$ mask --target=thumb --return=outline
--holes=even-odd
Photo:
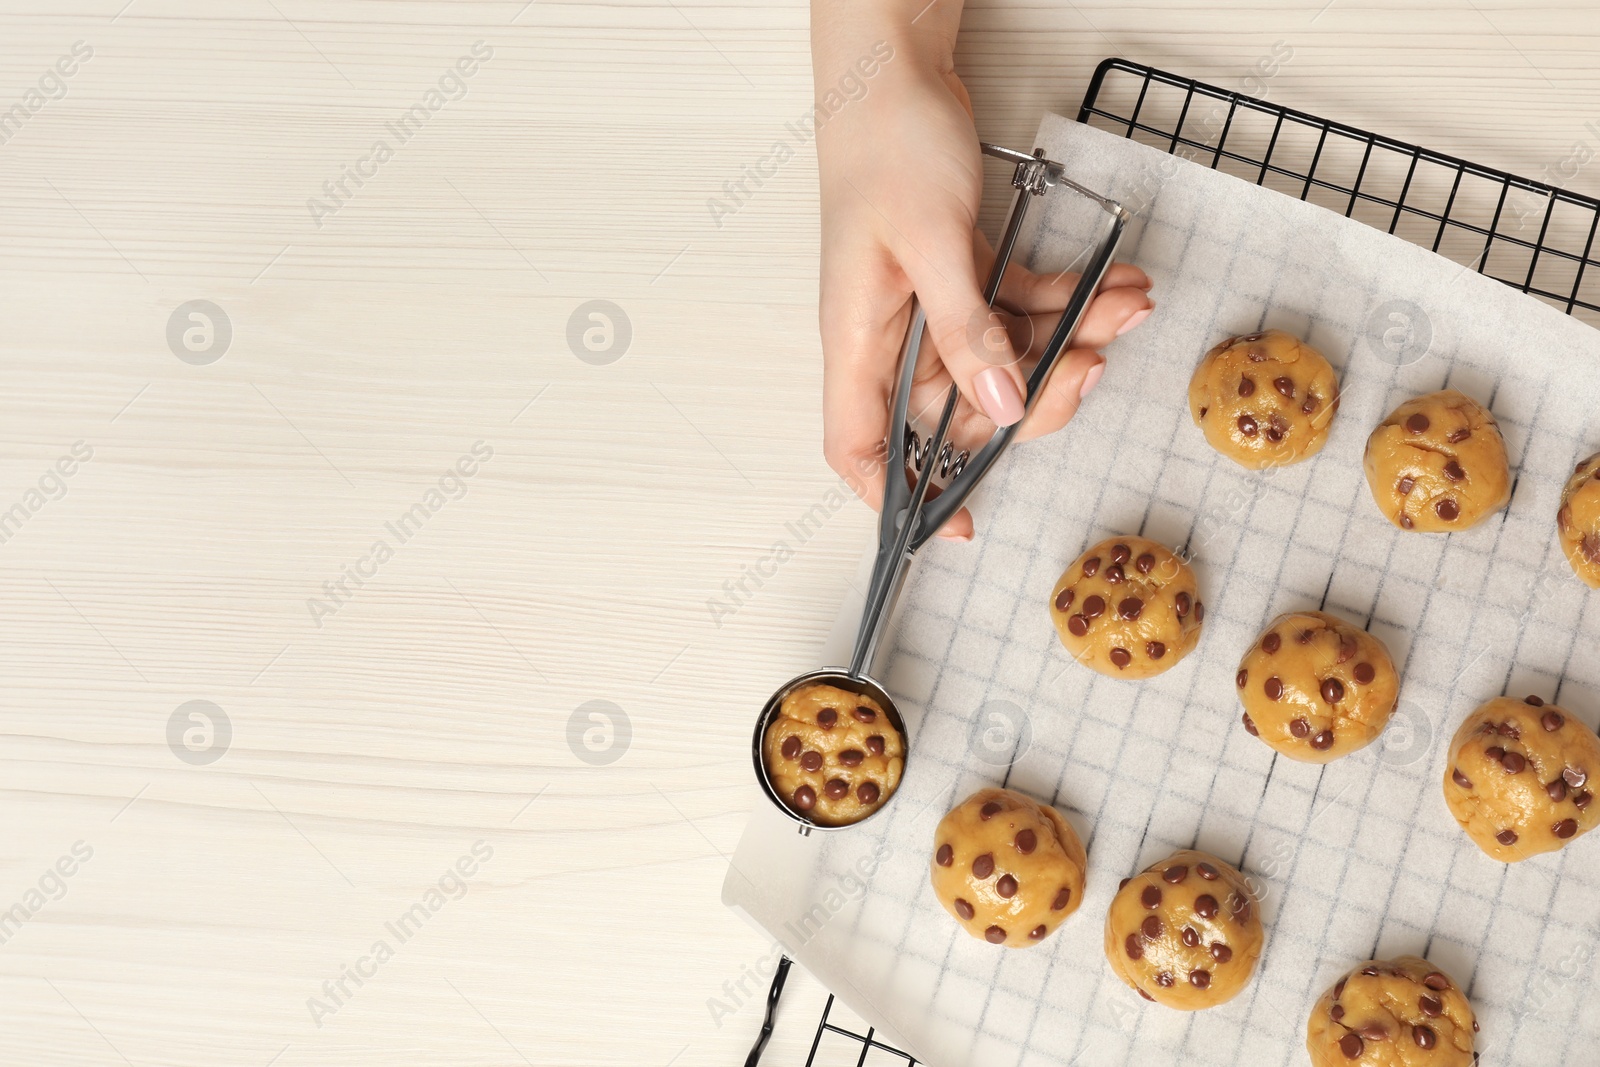
[[[923,305],[930,333],[942,362],[967,401],[1002,428],[1020,421],[1025,413],[1025,386],[1020,364],[1002,319],[984,300],[976,272],[971,233],[952,231],[929,250],[933,258],[907,265],[907,273]]]

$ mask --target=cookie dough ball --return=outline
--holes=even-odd
[[[1557,519],[1560,543],[1575,574],[1591,588],[1600,588],[1600,453],[1580,462],[1564,489]]]
[[[1056,810],[1012,790],[989,788],[978,791],[944,816],[937,828],[929,874],[937,899],[971,936],[1014,949],[1029,947],[1049,936],[1079,905],[1083,896],[1087,854],[1075,832]]]
[[[1289,612],[1275,618],[1240,661],[1235,681],[1244,710],[1244,729],[1287,757],[1304,762],[1326,763],[1368,745],[1380,735],[1397,703],[1399,679],[1385,645],[1371,634],[1322,611]]]
[[[1137,536],[1111,538],[1090,548],[1062,574],[1052,593],[1051,616],[1063,645],[1080,662],[1111,677],[1143,679],[1170,669],[1198,643],[1204,612],[1193,573],[1185,563],[1159,543]]]
[[[796,811],[822,826],[842,826],[862,820],[887,802],[899,784],[904,762],[903,739],[880,705],[872,698],[822,683],[800,687],[786,696],[764,737],[763,756],[773,788]]]
[[[1509,863],[1563,847],[1600,823],[1600,806],[1593,803],[1591,775],[1600,772],[1600,738],[1565,710],[1531,695],[1522,701],[1504,696],[1488,701],[1464,721],[1451,743],[1443,784],[1446,803],[1455,819],[1479,847],[1491,857]]]
[[[1241,874],[1230,865],[1204,852],[1184,849],[1125,882],[1111,903],[1105,927],[1105,952],[1113,973],[1147,999],[1181,1010],[1198,1010],[1224,1003],[1240,992],[1252,977],[1264,941],[1258,902]]]
[[[1389,961],[1368,961],[1338,980],[1317,1002],[1308,1021],[1306,1044],[1312,1067],[1469,1067],[1475,1063],[1473,1045],[1478,1026],[1467,998],[1450,977],[1420,957],[1405,956]]]
[[[1510,498],[1510,478],[1505,445],[1494,416],[1474,400],[1454,390],[1445,390],[1410,399],[1395,409],[1369,436],[1363,465],[1372,496],[1385,517],[1402,529],[1423,532],[1449,532],[1467,529],[1505,506]]]
[[[1191,416],[1215,451],[1249,469],[1259,469],[1296,463],[1317,453],[1323,446],[1339,403],[1338,381],[1330,365],[1320,352],[1284,331],[1274,329],[1225,340],[1207,353],[1194,373],[1188,390]]]

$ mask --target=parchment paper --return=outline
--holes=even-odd
[[[887,1037],[931,1064],[1305,1064],[1305,1018],[1316,997],[1355,961],[1404,953],[1423,954],[1460,980],[1479,1013],[1484,1064],[1600,1063],[1600,1009],[1592,999],[1600,934],[1600,833],[1511,867],[1487,859],[1449,818],[1440,787],[1449,737],[1478,703],[1505,692],[1557,700],[1593,728],[1600,714],[1600,598],[1573,578],[1553,533],[1559,492],[1575,462],[1599,448],[1600,334],[1509,288],[1357,222],[1121,138],[1049,115],[1036,141],[1078,181],[1139,209],[1121,254],[1152,274],[1157,312],[1109,350],[1106,377],[1065,431],[1012,449],[974,498],[979,537],[969,546],[930,543],[917,563],[881,674],[898,698],[913,737],[906,776],[889,810],[859,831],[802,838],[760,798],[725,882],[724,900],[784,943],[786,950]],[[1104,917],[1119,880],[1180,847],[1207,849],[1247,871],[1262,893],[1268,943],[1253,985],[1226,1006],[1189,1015],[1146,1003],[1110,975],[1101,951]],[[1275,613],[1319,606],[1366,627],[1386,642],[1403,674],[1400,709],[1381,742],[1323,768],[1282,759],[1243,730],[1232,678],[1241,652]],[[972,790],[1001,783],[1057,805],[1080,832],[1091,859],[1086,899],[1074,916],[1038,948],[1005,951],[965,935],[932,898],[927,870],[936,822]],[[1143,683],[1106,679],[1074,663],[1059,646],[1046,611],[1051,584],[1088,543],[1118,533],[1139,533],[1191,551],[1208,613],[1200,648],[1171,671]],[[1360,471],[1366,434],[1401,399],[1448,385],[1489,404],[1505,435],[1517,485],[1506,513],[1448,537],[1400,533],[1378,515]],[[1184,390],[1195,362],[1218,339],[1266,327],[1283,327],[1322,349],[1342,376],[1343,402],[1326,447],[1314,460],[1272,473],[1247,472],[1214,454],[1187,415]],[[1053,267],[1074,255],[1079,241],[1050,211],[1034,215],[1032,263]],[[842,662],[860,605],[846,604],[822,662]]]

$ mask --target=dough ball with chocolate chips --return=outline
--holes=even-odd
[[[1600,452],[1578,464],[1563,493],[1557,519],[1560,543],[1575,574],[1591,588],[1600,588]]]
[[[1476,1061],[1473,1045],[1478,1026],[1467,998],[1451,978],[1425,960],[1411,955],[1387,961],[1369,960],[1342,977],[1317,1001],[1308,1020],[1306,1046],[1313,1067],[1471,1067]]]
[[[1303,762],[1326,763],[1368,745],[1380,735],[1396,705],[1400,680],[1382,641],[1339,618],[1320,611],[1289,612],[1275,618],[1241,659],[1235,680],[1242,705],[1244,728],[1280,753]]]
[[[1226,1002],[1241,991],[1253,975],[1264,941],[1259,904],[1242,875],[1232,866],[1202,851],[1182,850],[1125,881],[1110,905],[1105,928],[1105,952],[1113,973],[1147,999],[1181,1010],[1199,1010]]]
[[[1383,515],[1402,529],[1423,532],[1451,532],[1467,529],[1504,507],[1509,501],[1511,483],[1505,445],[1494,416],[1474,400],[1454,390],[1445,390],[1410,399],[1395,409],[1369,436],[1363,465],[1371,493]]]
[[[1035,945],[1051,934],[1079,905],[1083,897],[1087,859],[1076,832],[1056,810],[1013,790],[989,788],[978,791],[944,816],[937,828],[930,868],[931,884],[939,901],[969,934],[992,944],[1021,949]]]
[[[842,826],[862,820],[883,805],[898,787],[904,763],[904,743],[900,734],[878,703],[869,697],[824,684],[804,685],[787,695],[765,734],[762,754],[774,790],[797,812],[824,826]]]
[[[1225,340],[1209,351],[1194,372],[1189,389],[1190,414],[1216,452],[1247,468],[1256,469],[1293,464],[1312,456],[1322,448],[1339,405],[1338,381],[1332,368],[1320,352],[1284,331],[1274,329]]]
[[[1594,803],[1592,778],[1600,774],[1600,738],[1568,711],[1531,695],[1524,700],[1501,696],[1487,702],[1464,721],[1451,743],[1443,781],[1444,797],[1452,815],[1477,845],[1491,857],[1508,863],[1562,848],[1600,823],[1600,806]]]
[[[1080,662],[1111,677],[1143,679],[1171,668],[1197,645],[1205,611],[1192,570],[1166,547],[1140,536],[1110,538],[1090,548],[1062,574],[1051,594],[1051,616],[1064,647]]]

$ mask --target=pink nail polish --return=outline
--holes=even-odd
[[[982,409],[997,426],[1006,427],[1018,422],[1025,413],[1024,400],[1013,380],[1003,367],[991,367],[978,375],[974,380],[974,389]]]
[[[1140,310],[1134,313],[1118,330],[1116,336],[1120,337],[1136,327],[1141,323],[1147,319],[1153,310],[1153,307]]]
[[[1105,362],[1101,361],[1092,367],[1085,375],[1080,391],[1080,400],[1088,395],[1100,381],[1105,369]]]

